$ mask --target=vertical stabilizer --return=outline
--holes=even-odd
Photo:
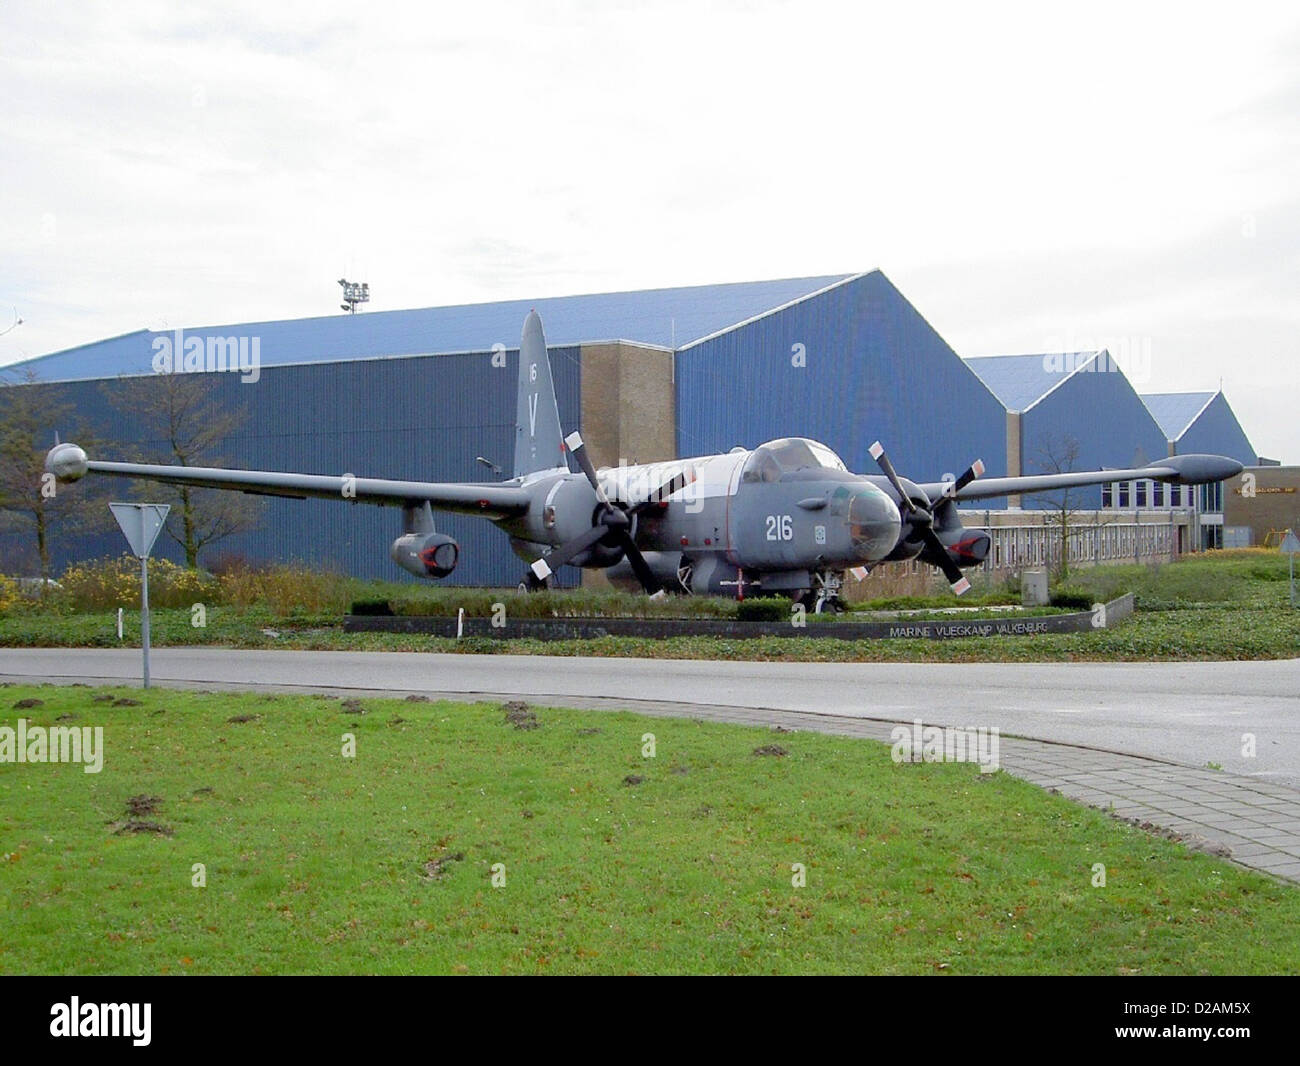
[[[540,317],[535,311],[530,311],[524,324],[520,348],[515,449],[513,475],[517,477],[539,471],[567,467],[553,380]]]

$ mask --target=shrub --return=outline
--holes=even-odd
[[[739,621],[787,621],[791,616],[791,602],[784,598],[763,598],[742,601],[737,606],[736,616]]]
[[[141,598],[139,560],[126,554],[115,558],[102,559],[68,567],[60,579],[54,598],[63,606],[83,610],[138,606]],[[181,567],[164,558],[156,558],[149,561],[149,589],[151,607],[187,607],[196,602],[215,603],[217,595],[217,582],[211,575]]]
[[[247,607],[257,605],[264,606],[280,617],[297,614],[344,613],[349,606],[354,584],[351,580],[335,573],[312,569],[302,563],[255,568],[241,561],[228,566],[219,579],[219,593],[222,603],[234,606]]]
[[[0,612],[8,611],[21,600],[21,590],[18,582],[0,574]]]
[[[1050,606],[1074,610],[1090,610],[1094,602],[1093,594],[1087,590],[1074,587],[1062,587],[1051,593],[1049,600]]]

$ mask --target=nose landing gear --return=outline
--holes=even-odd
[[[839,594],[843,584],[843,574],[838,571],[821,570],[813,572],[813,587],[802,592],[794,601],[803,605],[805,609],[817,614],[826,613],[839,613],[848,609]]]

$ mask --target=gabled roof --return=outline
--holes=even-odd
[[[1176,442],[1183,436],[1218,393],[1214,392],[1187,392],[1182,393],[1141,394],[1141,399],[1157,422],[1169,441]]]
[[[495,344],[516,349],[524,317],[531,308],[541,313],[549,346],[567,346],[584,342],[626,340],[668,348],[681,347],[859,275],[835,275],[474,304],[201,327],[185,327],[186,337],[258,337],[261,366],[393,356],[492,350]],[[143,330],[38,357],[5,368],[7,372],[31,370],[42,382],[90,379],[151,372],[155,338],[173,335],[168,331]]]
[[[965,358],[965,362],[997,397],[1009,412],[1023,412],[1031,408],[1070,377],[1088,367],[1102,353],[1098,351],[1085,352],[992,356]]]

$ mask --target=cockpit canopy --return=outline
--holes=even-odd
[[[800,470],[821,468],[846,471],[846,466],[834,452],[823,444],[806,438],[782,438],[762,444],[750,454],[742,470],[741,481],[746,482],[777,482],[785,474]]]

